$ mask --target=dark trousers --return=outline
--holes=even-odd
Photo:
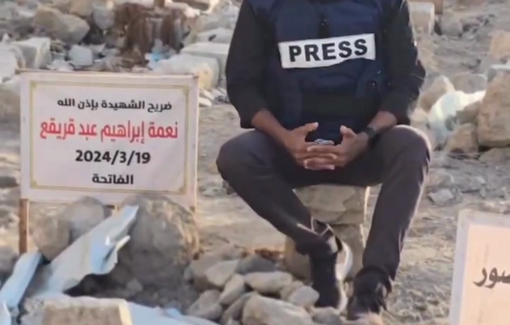
[[[236,192],[256,213],[269,222],[278,230],[293,239],[301,250],[327,250],[332,248],[326,239],[313,229],[311,214],[294,193],[292,189],[319,184],[337,184],[366,187],[383,184],[376,204],[371,226],[363,256],[363,268],[360,273],[375,270],[384,275],[389,283],[395,278],[400,259],[404,238],[420,199],[430,160],[430,148],[426,136],[416,129],[406,126],[397,126],[382,134],[375,145],[347,166],[330,171],[310,171],[299,166],[287,152],[266,135],[258,131],[249,131],[230,140],[222,146],[217,159],[217,167],[222,176]]]

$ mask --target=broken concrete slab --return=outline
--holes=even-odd
[[[32,69],[39,69],[44,68],[51,63],[52,60],[50,46],[51,46],[51,42],[50,38],[42,37],[33,37],[26,40],[20,41],[13,43],[13,45],[18,47],[21,51],[24,57],[25,61],[26,67]]]
[[[219,81],[220,67],[218,60],[214,58],[185,54],[173,55],[170,59],[165,60],[161,60],[156,63],[153,69],[154,72],[160,74],[192,74],[198,76],[198,83],[200,88],[210,90],[217,86]]]
[[[190,45],[182,49],[182,53],[203,57],[207,57],[217,59],[219,63],[221,75],[225,70],[227,57],[229,50],[229,44],[225,44],[208,42],[198,42]]]

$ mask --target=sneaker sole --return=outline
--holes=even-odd
[[[353,255],[352,250],[348,244],[342,241],[341,240],[343,250],[345,253],[345,261],[341,267],[337,268],[336,276],[339,281],[341,285],[340,295],[341,300],[340,304],[338,308],[341,314],[347,308],[348,300],[347,295],[345,291],[343,286],[343,282],[351,270],[353,265]]]

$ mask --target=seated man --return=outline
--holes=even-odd
[[[313,287],[320,295],[317,307],[337,307],[341,296],[335,268],[338,253],[342,250],[341,242],[335,239],[329,226],[313,220],[309,212],[293,192],[294,188],[326,183],[367,187],[382,183],[363,257],[363,267],[353,280],[353,294],[347,306],[348,319],[354,320],[369,317],[372,324],[383,324],[380,316],[399,266],[403,240],[420,198],[430,159],[429,144],[424,135],[409,125],[412,106],[418,97],[425,73],[419,60],[405,0],[244,0],[230,47],[226,70],[228,94],[240,117],[242,127],[255,129],[233,138],[222,146],[217,161],[218,171],[242,199],[259,215],[296,242],[297,251],[310,257]]]

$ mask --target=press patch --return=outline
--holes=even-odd
[[[298,41],[282,42],[278,44],[281,58],[282,67],[287,69],[296,68],[315,68],[331,66],[353,59],[362,59],[375,60],[376,56],[375,42],[375,38],[374,34],[361,34],[355,35],[320,39],[302,40]]]

